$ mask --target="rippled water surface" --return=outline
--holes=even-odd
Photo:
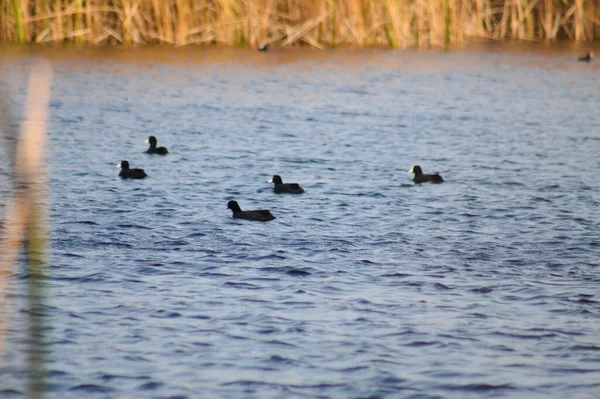
[[[334,52],[153,49],[148,50],[44,51],[55,66],[50,120],[52,254],[47,285],[49,396],[59,398],[207,397],[222,398],[600,398],[600,63],[578,64],[574,52],[481,50],[443,52],[338,51]],[[17,300],[0,375],[0,397],[26,396],[26,307],[23,299],[27,278],[22,266],[12,281]],[[21,50],[4,57],[2,64],[14,104],[22,104],[27,70],[39,52]],[[233,219],[225,204],[235,198],[243,209],[270,209],[277,219],[266,224]],[[267,181],[274,173],[305,187],[304,195],[275,195]],[[123,159],[146,170],[150,177],[141,181],[120,180],[115,165]],[[440,172],[446,183],[414,185],[407,170],[417,163],[427,172]],[[149,134],[171,151],[167,157],[144,155]],[[0,186],[5,199],[9,188],[5,172]]]

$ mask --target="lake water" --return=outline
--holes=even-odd
[[[577,63],[578,50],[530,46],[509,48],[500,44],[447,53],[431,51],[340,51],[276,50],[269,53],[232,49],[38,50],[29,48],[6,51],[1,66],[14,105],[22,104],[29,65],[42,54],[53,62],[54,72],[50,120],[52,253],[47,282],[48,397],[68,398],[600,398],[600,62]],[[26,274],[22,265],[12,282],[16,301],[5,355],[0,367],[0,397],[26,397]],[[278,218],[268,224],[234,219],[225,204],[235,198],[243,209],[269,209]],[[304,195],[276,195],[267,181],[274,173],[305,187]],[[416,164],[443,176],[446,183],[414,185],[407,170]],[[115,165],[123,159],[146,170],[150,178],[136,181],[121,180]],[[154,134],[171,153],[165,157],[145,155],[147,137]],[[1,182],[4,205],[9,186],[5,173]]]

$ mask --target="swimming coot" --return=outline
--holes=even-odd
[[[242,211],[238,203],[234,200],[228,202],[227,208],[232,210],[233,214],[233,218],[265,222],[271,220],[276,219],[270,212],[269,210],[260,210]]]
[[[590,51],[585,55],[578,58],[578,61],[583,62],[590,62],[593,58],[593,52]]]
[[[278,175],[274,175],[268,182],[274,183],[274,192],[279,194],[281,193],[300,194],[305,192],[303,188],[299,184],[295,183],[283,183],[282,178]]]
[[[270,46],[267,42],[267,44],[264,44],[259,47],[259,51],[264,52],[269,52],[270,50]]]
[[[146,142],[150,144],[150,146],[146,152],[144,153],[151,154],[155,154],[164,155],[168,154],[168,151],[166,147],[157,147],[157,140],[155,136],[150,136]]]
[[[147,177],[147,175],[143,169],[136,168],[132,169],[129,168],[129,164],[128,161],[123,160],[125,161],[121,161],[121,163],[117,165],[117,167],[121,167],[121,171],[118,175],[122,178],[141,179]]]
[[[409,173],[414,173],[413,182],[418,183],[423,183],[427,182],[436,183],[442,183],[444,180],[438,173],[434,174],[423,174],[421,167],[419,165],[415,165],[409,171]]]

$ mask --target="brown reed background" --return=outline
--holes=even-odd
[[[204,43],[217,43],[231,46],[254,47],[271,42],[279,46],[302,44],[319,48],[343,46],[404,48],[411,47],[442,47],[459,44],[467,37],[481,37],[499,39],[553,40],[562,39],[584,41],[600,38],[600,0],[0,0],[0,41],[25,43],[46,42],[69,42],[99,44],[167,43],[177,45]]]

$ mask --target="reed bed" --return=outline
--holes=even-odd
[[[186,45],[204,43],[217,43],[231,46],[254,47],[267,43],[274,43],[281,46],[307,45],[319,48],[343,46],[400,48],[415,47],[445,47],[461,43],[465,37],[481,37],[497,39],[555,40],[562,39],[584,41],[600,38],[600,0],[383,0],[379,2],[368,0],[0,0],[0,41],[24,43],[65,42],[83,42],[91,44],[111,44],[166,43],[176,45]]]

